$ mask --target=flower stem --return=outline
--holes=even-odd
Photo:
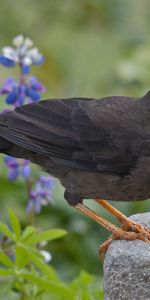
[[[22,65],[20,62],[19,66],[20,70],[19,82],[19,86],[20,85],[24,84],[26,80],[26,76],[23,74],[21,70],[22,70]]]
[[[32,209],[28,214],[28,223],[29,225],[33,225],[35,220],[35,211],[33,207]],[[28,179],[27,177],[25,183],[26,181],[27,192],[27,196],[29,200],[31,189],[32,191],[32,180],[30,176]]]
[[[19,81],[19,85],[21,85],[25,83],[25,76],[21,73]]]

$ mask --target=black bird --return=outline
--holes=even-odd
[[[130,201],[143,200],[150,198],[150,90],[144,97],[138,98],[115,96],[98,99],[79,98],[63,99],[51,99],[21,106],[10,112],[1,114],[0,119],[0,152],[20,158],[27,159],[43,167],[46,171],[59,179],[65,188],[65,199],[79,210],[85,213],[112,232],[113,236],[107,241],[101,249],[105,250],[113,238],[135,239],[139,238],[147,241],[150,240],[150,232],[145,228],[132,222],[108,203],[104,200]],[[92,211],[88,207],[83,204],[83,199],[88,199],[92,198],[108,210],[118,218],[123,225],[122,229],[117,227]]]

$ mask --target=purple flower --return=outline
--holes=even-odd
[[[31,173],[31,169],[30,164],[28,160],[23,160],[23,165],[21,169],[21,174],[24,179],[25,177],[25,179],[30,177]]]
[[[1,89],[0,90],[0,94],[6,94],[10,93],[13,89],[14,86],[16,86],[16,81],[11,77],[7,77],[9,78],[5,78],[7,79],[5,80],[3,85]]]
[[[43,189],[49,190],[53,188],[54,186],[54,179],[50,176],[40,176],[40,177],[36,184],[36,188],[38,189],[42,188]]]
[[[39,101],[41,97],[40,94],[41,93],[39,93],[34,89],[32,87],[28,87],[27,85],[26,90],[26,96],[33,100],[33,102],[35,102]]]
[[[45,87],[35,78],[37,77],[29,77],[28,81],[25,83],[17,83],[12,77],[8,77],[5,81],[0,91],[0,94],[5,94],[7,95],[5,100],[7,104],[16,106],[20,106],[26,103],[31,102],[36,102],[40,100],[41,96],[40,94],[45,91]]]
[[[18,87],[18,94],[16,99],[15,106],[20,106],[24,104],[25,102],[26,95],[25,94],[26,86],[24,84],[20,84]]]
[[[30,78],[29,76],[29,80],[28,83],[30,87],[36,91],[39,91],[41,93],[45,92],[45,88],[44,85],[39,82],[35,76],[31,76]]]
[[[12,105],[15,107],[22,106],[23,104],[35,102],[39,101],[41,97],[41,93],[45,92],[45,87],[38,81],[36,77],[32,76],[28,76],[32,64],[39,65],[43,63],[44,61],[43,55],[39,51],[37,47],[33,47],[33,42],[29,38],[25,38],[21,35],[17,35],[13,40],[13,47],[6,46],[2,50],[2,55],[0,55],[0,64],[1,64],[7,67],[11,67],[18,64],[20,69],[20,76],[18,81],[11,77],[6,78],[4,83],[0,90],[0,95],[6,95],[5,101],[8,105]],[[54,184],[54,180],[49,176],[41,176],[35,184],[34,189],[30,190],[27,208],[28,213],[33,209],[36,213],[40,213],[42,206],[52,202],[52,189]],[[29,161],[15,158],[10,156],[5,156],[5,163],[8,169],[8,176],[9,180],[13,181],[21,177],[27,180],[31,175],[31,169]],[[8,109],[1,112],[5,114],[9,111]]]
[[[53,202],[52,194],[52,190],[54,185],[54,180],[52,177],[48,176],[41,176],[37,181],[35,185],[35,188],[30,193],[28,202],[27,207],[27,211],[28,213],[33,210],[34,210],[36,214],[40,213],[43,205],[48,205],[48,204]]]
[[[19,97],[23,96],[22,90],[23,92],[23,87],[22,85],[18,85],[18,84],[12,77],[8,77],[5,81],[0,91],[0,94],[5,94],[7,95],[5,99],[6,103],[10,105],[15,105],[16,107],[16,102],[21,102],[19,103],[23,104],[23,101],[20,101]]]
[[[26,211],[27,209],[27,213],[30,213],[33,209],[37,214],[40,213],[41,209],[41,204],[38,200],[37,194],[36,191],[31,191],[29,196],[29,200],[27,204]]]
[[[17,35],[13,40],[14,47],[9,47],[9,46],[2,48],[3,55],[0,55],[0,63],[1,63],[7,66],[11,66],[18,63],[21,70],[21,75],[18,81],[11,77],[8,77],[5,81],[1,89],[0,90],[0,94],[5,94],[7,95],[5,100],[8,105],[12,105],[16,107],[28,103],[35,102],[39,101],[41,97],[41,93],[45,91],[45,87],[38,81],[36,77],[32,76],[27,78],[25,75],[29,74],[31,64],[35,64],[37,65],[43,63],[44,59],[42,55],[36,47],[32,47],[33,45],[32,40],[21,35]]]
[[[17,159],[10,156],[6,156],[5,159],[5,163],[8,168],[8,179],[11,181],[13,181],[17,179],[19,175],[19,166],[18,161]]]
[[[31,172],[30,165],[29,161],[25,160],[20,160],[14,157],[9,156],[5,156],[5,163],[8,168],[8,179],[12,181],[16,180],[20,176],[24,178],[26,178],[30,177]]]
[[[12,90],[8,95],[8,97],[7,95],[5,102],[6,100],[6,103],[10,105],[15,104],[16,100],[17,102],[18,92],[18,88],[14,86]]]

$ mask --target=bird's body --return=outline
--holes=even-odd
[[[51,100],[45,100],[38,103],[29,104],[18,108],[11,112],[0,115],[0,152],[8,154],[13,156],[27,159],[42,166],[47,172],[60,179],[65,188],[65,197],[68,202],[73,205],[81,201],[86,198],[96,198],[99,196],[107,200],[129,201],[142,200],[150,198],[150,93],[147,93],[144,97],[137,99],[126,97],[113,97],[103,98],[98,100],[82,98]]]

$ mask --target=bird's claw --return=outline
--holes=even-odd
[[[107,251],[109,247],[113,240],[131,240],[129,241],[136,240],[141,240],[145,242],[149,242],[150,244],[150,230],[147,228],[141,225],[131,221],[130,226],[131,227],[126,226],[128,225],[126,224],[122,226],[122,230],[119,230],[119,227],[118,230],[118,231],[112,235],[99,247],[99,252],[98,250],[99,256],[101,259]]]

